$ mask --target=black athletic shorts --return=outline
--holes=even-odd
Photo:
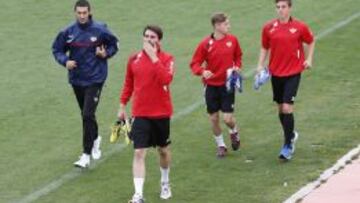
[[[130,133],[130,137],[133,141],[135,149],[144,148],[155,147],[157,146],[162,147],[166,147],[171,143],[170,138],[170,118],[159,118],[159,119],[140,117],[135,117],[132,125],[132,129]]]
[[[224,113],[232,113],[234,112],[235,92],[229,93],[226,91],[226,87],[225,85],[221,86],[216,86],[206,85],[205,90],[205,97],[207,109],[208,114],[212,114],[219,111],[220,110]]]
[[[272,76],[271,80],[273,92],[273,101],[277,102],[279,104],[285,103],[292,104],[294,103],[296,97],[300,82],[301,78],[301,74],[300,73],[295,75],[284,77],[282,77]]]

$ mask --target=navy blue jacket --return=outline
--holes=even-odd
[[[108,70],[107,59],[113,56],[118,50],[118,39],[107,29],[105,24],[94,21],[90,18],[89,22],[85,24],[80,24],[79,22],[75,22],[70,25],[59,33],[53,43],[52,48],[52,52],[57,62],[65,67],[68,60],[73,60],[77,62],[77,67],[69,71],[69,83],[73,85],[82,86],[88,86],[97,83],[103,83],[106,79]],[[107,58],[104,59],[96,56],[96,47],[100,46],[104,44],[107,54]]]

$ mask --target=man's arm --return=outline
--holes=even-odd
[[[193,55],[192,59],[190,63],[190,67],[193,73],[194,74],[200,76],[203,74],[204,70],[204,67],[203,69],[202,65],[205,60],[206,53],[201,42],[196,49]]]
[[[130,99],[133,92],[134,81],[133,74],[131,68],[131,63],[132,59],[130,58],[127,65],[127,68],[124,82],[123,87],[120,98],[120,103],[126,105],[127,103]]]
[[[120,120],[126,118],[126,112],[125,108],[132,95],[134,87],[133,76],[132,70],[131,69],[131,65],[132,57],[130,57],[128,62],[127,67],[124,83],[120,98],[120,104],[118,112],[118,117]]]
[[[173,79],[174,73],[174,62],[173,57],[171,57],[164,63],[163,63],[159,60],[156,62],[155,62],[157,74],[156,73],[156,78],[161,84],[165,85],[169,85]]]
[[[105,28],[103,33],[103,37],[104,45],[106,53],[105,57],[108,58],[110,58],[116,54],[119,48],[118,47],[118,40],[116,36],[110,31],[106,28]]]
[[[309,68],[312,67],[313,59],[314,52],[315,48],[315,40],[313,40],[310,44],[305,46],[306,59],[303,64],[305,68]]]
[[[268,55],[268,50],[262,47],[261,47],[259,56],[258,63],[256,71],[257,74],[261,72],[262,69],[264,69],[265,65],[264,66],[267,57]]]
[[[66,53],[68,51],[68,47],[66,45],[66,36],[64,31],[61,31],[57,36],[54,41],[52,45],[52,52],[55,59],[58,63],[65,67],[66,67],[66,63],[69,59]]]
[[[236,40],[235,48],[234,57],[234,66],[239,69],[241,69],[242,65],[242,51],[239,43],[237,39]]]

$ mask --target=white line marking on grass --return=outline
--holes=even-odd
[[[333,26],[320,33],[315,38],[319,40],[335,31],[345,26],[351,22],[359,17],[360,17],[360,12],[358,12],[350,16],[344,20],[341,21],[337,23]]]
[[[20,200],[13,201],[13,202],[22,203],[29,203],[34,201],[40,198],[41,197],[46,195],[56,190],[64,184],[76,178],[84,173],[79,169],[75,168],[74,169],[65,174],[51,182],[39,189],[31,193],[24,197]],[[114,154],[118,152],[123,150],[126,146],[125,144],[118,144],[110,148],[110,150],[106,152],[100,160],[92,162],[90,169],[90,170],[96,168],[96,166],[100,164],[105,161]],[[172,120],[175,121],[191,113],[196,109],[201,106],[204,102],[202,101],[198,101],[189,106],[174,114]]]
[[[100,160],[92,162],[90,169],[84,169],[84,171],[82,171],[82,169],[75,168],[62,176],[46,185],[40,189],[35,191],[24,197],[20,200],[14,201],[12,202],[23,203],[27,203],[32,202],[40,198],[41,197],[46,195],[56,190],[64,184],[76,178],[81,175],[85,172],[86,174],[86,170],[90,170],[94,168],[98,165],[105,161],[110,157],[117,152],[121,151],[127,146],[124,144],[116,144],[115,146],[111,147],[109,151],[106,152]]]
[[[79,170],[74,169],[59,178],[51,182],[39,189],[25,196],[19,200],[13,202],[23,203],[27,203],[32,202],[56,190],[64,184],[76,178],[82,174]],[[326,30],[318,34],[316,37],[318,40],[324,37],[341,28],[346,25],[360,16],[360,12],[359,12],[337,23],[333,26]],[[173,117],[174,121],[187,115],[191,113],[199,107],[204,104],[204,101],[198,101],[176,113]],[[110,148],[110,150],[106,152],[103,156],[103,158],[93,163],[91,168],[95,168],[99,164],[105,161],[109,157],[118,152],[123,150],[125,147],[125,145],[116,145]],[[249,77],[255,72],[255,68],[254,68],[247,71],[244,75],[245,77]]]
[[[326,170],[322,173],[318,179],[310,183],[303,187],[294,194],[291,197],[284,201],[284,203],[294,203],[298,202],[302,200],[313,191],[324,183],[330,178],[343,169],[346,165],[350,163],[356,158],[360,155],[360,145],[358,145],[358,146],[350,151],[336,162],[332,167]]]

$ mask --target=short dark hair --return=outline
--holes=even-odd
[[[211,18],[211,23],[213,27],[216,23],[221,23],[226,21],[228,18],[227,14],[226,14],[222,12],[217,12],[213,14]]]
[[[87,7],[90,12],[91,8],[90,3],[86,0],[79,0],[75,3],[74,7],[74,11],[75,11],[77,7]]]
[[[146,34],[144,33],[148,30],[150,30],[154,32],[158,37],[160,41],[163,37],[163,32],[161,28],[159,26],[155,25],[148,25],[144,28],[143,33],[144,36]]]
[[[292,0],[275,0],[276,5],[277,3],[283,1],[287,2],[288,6],[291,7],[292,5]]]

